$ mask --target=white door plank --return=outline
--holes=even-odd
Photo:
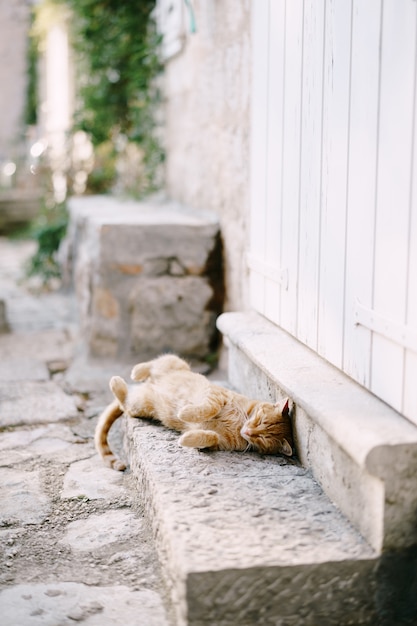
[[[378,134],[379,58],[381,11],[381,0],[353,0],[352,34],[350,123],[348,179],[347,230],[344,346],[344,370],[363,385],[369,385],[370,376],[371,332],[363,326],[355,325],[354,310],[356,300],[368,308],[372,308],[375,203],[376,199],[376,178]]]
[[[322,195],[320,276],[319,295],[319,334],[318,343],[319,353],[338,367],[342,367],[343,340],[346,217],[349,102],[350,53],[351,37],[351,17],[352,5],[350,1],[329,0],[326,4],[326,26],[324,66],[323,140]]]
[[[305,0],[304,9],[303,79],[302,92],[302,139],[300,173],[300,218],[298,302],[297,321],[297,337],[313,349],[317,349],[318,316],[319,252],[320,243],[321,167],[322,100],[325,0]]]
[[[266,208],[266,247],[265,252],[267,265],[276,269],[279,273],[282,269],[280,265],[281,204],[282,180],[283,111],[283,99],[285,91],[284,79],[285,39],[285,0],[276,0],[270,4],[269,28],[269,73],[268,98],[267,169]],[[280,299],[282,286],[279,282],[266,278],[265,283],[265,314],[269,319],[278,324],[280,323]]]
[[[266,177],[267,155],[268,113],[268,42],[269,2],[261,2],[252,1],[252,22],[251,26],[252,42],[252,104],[251,127],[251,177],[250,184],[251,188],[250,199],[250,254],[264,261],[266,222]],[[250,272],[250,299],[252,307],[259,312],[264,313],[265,278],[258,273]]]
[[[288,288],[281,293],[281,305],[280,320],[281,326],[292,334],[296,335],[297,307],[298,260],[298,237],[300,162],[301,120],[302,54],[303,22],[303,0],[287,0],[286,5],[286,16],[285,79],[283,165],[281,253],[281,266],[288,267]]]
[[[410,197],[409,231],[407,297],[407,307],[406,324],[417,332],[417,79],[417,62],[416,64],[414,95],[414,115],[413,122],[414,126],[413,147],[413,156],[412,185]],[[417,424],[417,351],[406,350],[404,368],[403,401],[403,406],[402,410],[403,414]]]
[[[409,211],[413,130],[413,105],[415,70],[416,36],[416,3],[408,0],[385,0],[383,7],[380,103],[379,148],[376,226],[375,231],[375,268],[373,309],[379,314],[396,323],[404,323],[406,315],[407,289],[407,268]],[[403,397],[404,349],[375,333],[373,337],[371,387],[372,391],[395,408],[401,411]]]

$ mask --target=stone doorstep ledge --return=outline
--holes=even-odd
[[[76,215],[77,219],[93,222],[99,225],[119,225],[123,224],[132,225],[138,224],[143,225],[158,225],[162,223],[174,225],[194,226],[209,225],[218,226],[218,219],[216,215],[210,212],[201,210],[196,211],[173,200],[169,200],[162,196],[156,195],[148,200],[139,201],[132,199],[108,195],[93,195],[91,196],[76,196],[71,198],[69,204],[71,213]]]
[[[217,324],[229,348],[229,382],[249,394],[276,397],[288,396],[295,403],[294,420],[294,431],[298,456],[304,466],[309,467],[330,498],[352,522],[375,550],[404,548],[416,544],[417,498],[416,480],[417,472],[417,428],[391,408],[281,329],[254,312],[244,313],[225,313],[218,318]]]
[[[215,320],[222,307],[224,291],[223,285],[220,229],[217,216],[211,213],[192,209],[160,197],[141,202],[109,196],[91,196],[71,199],[69,203],[70,221],[63,256],[67,258],[68,281],[74,282],[85,349],[90,356],[109,357],[129,357],[133,354],[142,358],[152,354],[168,351],[178,352],[190,358],[204,358],[212,349],[217,340]]]
[[[377,555],[326,496],[309,471],[294,461],[280,457],[262,457],[254,453],[206,452],[183,448],[178,445],[178,434],[146,421],[127,418],[124,422],[125,446],[132,472],[139,482],[144,506],[153,526],[164,572],[171,591],[178,626],[244,626],[251,625],[268,626],[281,618],[290,626],[321,623],[324,605],[327,625],[375,624],[379,610],[377,599],[382,573]]]

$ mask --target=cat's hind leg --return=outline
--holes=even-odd
[[[179,411],[178,416],[182,421],[193,423],[198,423],[211,420],[217,416],[227,401],[227,396],[223,389],[211,389],[207,395],[203,403],[199,404],[187,404]]]
[[[149,378],[151,373],[152,361],[136,364],[133,368],[131,372],[131,379],[135,381],[140,382],[144,381]]]
[[[180,437],[179,442],[181,446],[194,448],[201,449],[205,449],[209,448],[214,449],[218,449],[220,442],[220,437],[216,432],[208,430],[198,429],[190,430],[186,432]]]
[[[131,373],[131,379],[135,381],[143,381],[150,377],[151,378],[155,378],[162,376],[171,372],[180,370],[185,371],[189,371],[190,367],[184,360],[177,356],[172,354],[165,354],[151,361],[140,363],[134,366]]]

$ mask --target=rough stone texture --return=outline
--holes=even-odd
[[[160,201],[141,203],[106,197],[90,197],[70,200],[71,224],[68,236],[72,253],[73,273],[79,306],[81,324],[88,353],[94,356],[154,356],[163,350],[170,350],[188,356],[203,357],[209,353],[216,338],[215,319],[223,306],[223,285],[221,271],[221,254],[218,222],[213,215],[193,212],[177,204]]]
[[[195,573],[188,578],[188,622],[196,626],[251,626],[258,624],[269,626],[305,626],[332,625],[373,626],[378,623],[373,600],[375,563],[368,561],[356,562],[342,561],[318,565],[287,567],[255,568],[241,571],[234,570],[211,573]]]
[[[182,51],[167,61],[164,75],[165,113],[164,141],[166,148],[166,184],[169,196],[193,207],[214,211],[219,215],[226,258],[227,310],[240,310],[248,305],[246,255],[249,218],[249,177],[250,155],[249,150],[251,62],[250,39],[250,0],[222,0],[222,2],[194,2],[197,32],[189,34],[188,16],[185,10],[184,28],[186,36]]]
[[[263,457],[250,453],[205,453],[179,447],[177,434],[139,420],[130,419],[125,422],[131,466],[144,491],[148,513],[152,517],[163,561],[168,572],[179,624],[229,626],[233,624],[321,624],[325,603],[326,624],[372,624],[376,614],[372,591],[375,583],[376,555],[328,499],[308,471],[292,461],[276,457]]]
[[[71,332],[64,330],[46,329],[41,331],[35,332],[25,330],[21,333],[19,327],[18,334],[12,333],[4,335],[0,335],[0,351],[3,358],[9,360],[26,359],[28,352],[28,346],[30,346],[30,351],[35,359],[44,361],[46,364],[60,360],[68,360],[74,355],[74,337]]]
[[[139,532],[141,528],[141,523],[132,512],[125,510],[116,510],[90,516],[87,520],[76,520],[68,524],[64,537],[61,541],[66,544],[69,544],[74,551],[81,551],[92,550],[114,542],[122,540],[132,540]]]
[[[202,355],[201,348],[208,352],[208,339],[212,333],[212,326],[214,322],[213,313],[207,309],[213,292],[207,281],[195,276],[163,277],[142,281],[132,292],[130,301],[132,314],[131,321],[132,343],[133,351],[139,353],[145,345],[159,354],[176,346],[178,351],[184,354]]]
[[[414,626],[417,622],[417,553],[415,549],[386,553],[377,558],[323,494],[308,472],[292,460],[228,453],[205,454],[177,447],[178,435],[139,420],[131,420],[128,427],[135,428],[131,459],[134,472],[119,473],[105,467],[95,454],[92,438],[98,413],[107,401],[109,374],[123,374],[122,364],[78,359],[67,372],[54,375],[54,383],[64,386],[79,408],[78,414],[58,423],[33,424],[27,414],[22,424],[0,430],[0,484],[3,488],[0,527],[0,622],[6,626],[37,625],[68,626],[72,623],[165,626],[170,615],[164,611],[165,592],[145,509],[154,521],[157,538],[183,611],[186,602],[191,623],[203,626],[260,626],[365,624],[383,626]],[[21,302],[18,330],[11,329],[10,342],[0,343],[0,352],[12,358],[14,345],[19,355],[40,359],[52,372],[51,359],[56,362],[64,349],[71,355],[72,338],[68,328],[68,298],[56,296],[52,313],[48,294],[39,294],[35,308],[31,297],[7,283],[7,302],[15,298]],[[111,430],[111,447],[118,451],[120,419]],[[0,287],[4,289],[7,264],[0,262]],[[45,414],[54,407],[54,396],[45,396]],[[30,381],[34,389],[45,381]],[[0,260],[5,244],[0,237]],[[25,332],[25,316],[32,331]],[[10,376],[3,368],[0,375]]]
[[[92,500],[115,497],[120,493],[120,489],[123,482],[123,478],[122,474],[104,466],[101,460],[96,455],[93,458],[80,461],[72,464],[65,476],[62,491],[62,498],[81,498],[85,497]]]
[[[159,596],[151,590],[133,591],[125,586],[119,585],[104,587],[98,587],[72,582],[44,584],[24,584],[0,592],[0,612],[4,626],[65,626],[76,623],[81,623],[87,626],[114,626],[140,624],[148,626],[164,626],[168,625]]]
[[[78,436],[68,427],[62,424],[52,424],[22,432],[16,431],[4,432],[0,441],[0,467],[42,458],[51,461],[58,460],[65,463],[70,463],[90,457],[93,452],[90,445],[86,445],[88,440]]]
[[[0,525],[11,524],[15,523],[19,521],[24,524],[37,524],[43,521],[47,517],[51,510],[51,503],[50,499],[44,492],[41,485],[40,476],[38,471],[19,471],[14,469],[0,468],[0,491],[1,495],[0,499],[2,503]]]
[[[5,296],[11,324],[10,334],[0,336],[0,397],[20,404],[21,414],[0,427],[0,623],[5,626],[68,626],[75,623],[103,625],[113,624],[165,626],[169,623],[165,607],[165,593],[149,525],[137,503],[131,475],[118,473],[106,468],[95,453],[93,439],[96,418],[109,397],[102,390],[108,383],[110,373],[123,373],[118,364],[77,364],[79,378],[84,377],[81,394],[66,378],[65,368],[74,356],[74,308],[68,292],[29,294],[25,282],[20,281],[24,259],[33,251],[33,242],[12,242],[0,237],[0,291]],[[111,434],[112,446],[119,447],[117,423]],[[77,382],[73,371],[72,382]]]
[[[33,358],[12,357],[10,358],[6,358],[0,361],[0,380],[5,381],[23,381],[27,380],[36,381],[44,381],[49,380],[50,377],[48,368],[46,366],[41,360]]]
[[[298,455],[304,465],[310,467],[325,491],[376,549],[398,549],[416,544],[417,492],[415,488],[415,477],[417,473],[417,428],[392,409],[286,333],[257,314],[232,313],[222,315],[218,320],[219,329],[227,338],[229,346],[229,374],[232,384],[255,396],[272,397],[286,395],[295,402],[294,429]]]
[[[74,398],[65,393],[54,381],[40,382],[35,381],[19,382],[4,382],[0,381],[0,423],[2,427],[27,423],[35,424],[65,420],[78,414],[77,406]]]

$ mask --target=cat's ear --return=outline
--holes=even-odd
[[[289,400],[287,399],[281,411],[282,416],[288,417],[290,412],[289,407]],[[278,402],[274,405],[278,408],[279,408],[280,403]]]
[[[288,443],[287,439],[283,438],[280,442],[280,453],[285,455],[288,456],[292,456],[293,454],[292,446]]]
[[[128,388],[126,383],[121,377],[117,376],[113,376],[110,380],[109,386],[114,395],[117,400],[123,404],[127,397],[128,392]]]

